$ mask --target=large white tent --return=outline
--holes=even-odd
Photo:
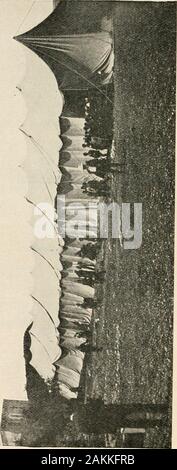
[[[36,235],[37,222],[40,227],[43,215],[37,207],[42,203],[49,204],[53,208],[56,195],[56,186],[60,179],[60,173],[58,169],[58,154],[61,144],[58,117],[62,110],[63,100],[59,92],[56,81],[49,67],[34,54],[13,40],[14,35],[37,24],[50,14],[53,9],[52,0],[34,2],[30,0],[7,2],[2,0],[1,8],[4,13],[0,20],[0,28],[2,52],[1,61],[1,102],[3,109],[1,116],[1,167],[0,176],[1,198],[1,226],[0,241],[1,245],[0,288],[1,329],[0,336],[0,368],[1,382],[0,399],[26,399],[26,379],[23,344],[25,330],[33,322],[31,330],[31,363],[45,380],[52,378],[54,373],[53,363],[60,354],[56,329],[58,325],[59,283],[60,270],[59,257],[62,248],[54,230],[54,238],[41,238]],[[49,311],[52,320],[47,316]],[[45,94],[47,88],[48,100]]]

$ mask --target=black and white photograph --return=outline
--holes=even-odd
[[[169,449],[174,448],[172,430],[174,355],[174,274],[175,206],[176,22],[176,1],[66,0],[0,0],[0,167],[0,323],[0,447],[15,448]]]

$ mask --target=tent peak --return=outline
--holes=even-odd
[[[18,36],[14,36],[13,39],[19,42],[23,42],[23,35],[16,35]]]

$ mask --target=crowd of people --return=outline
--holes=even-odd
[[[100,251],[100,245],[101,241],[97,238],[70,238],[68,235],[65,239],[65,245],[60,259],[63,267],[61,284],[62,292],[59,311],[60,321],[59,331],[60,335],[60,344],[62,355],[55,364],[56,368],[56,386],[61,397],[69,399],[77,398],[79,389],[80,377],[85,354],[91,347],[91,326],[92,310],[97,307],[96,286],[104,282],[106,273],[103,265],[98,267],[97,258]],[[59,191],[61,195],[61,186],[67,197],[66,185],[69,189],[70,200],[77,201],[73,195],[74,189],[81,198],[86,197],[90,200],[109,197],[110,193],[108,181],[108,174],[117,171],[116,165],[111,161],[110,154],[112,143],[112,126],[109,118],[109,126],[105,126],[105,117],[103,101],[85,97],[85,120],[74,118],[65,122],[65,130],[62,135],[63,143],[61,165],[63,186],[59,185]],[[64,154],[67,150],[67,162]],[[83,126],[81,131],[81,123]]]
[[[77,398],[79,390],[80,376],[82,369],[85,353],[89,351],[91,347],[91,325],[92,311],[97,305],[95,290],[96,284],[104,282],[105,273],[104,269],[97,268],[96,258],[100,248],[100,242],[95,240],[79,239],[70,239],[67,237],[61,259],[63,267],[61,285],[62,289],[62,293],[60,301],[60,324],[59,328],[60,336],[60,346],[62,351],[62,355],[55,364],[56,368],[56,385],[60,395],[68,399]]]
[[[113,134],[113,126],[111,117],[113,110],[108,110],[111,112],[105,114],[104,103],[99,94],[96,98],[93,94],[90,98],[86,97],[85,102],[85,119],[84,130],[85,134],[84,138],[83,149],[88,149],[83,153],[87,160],[83,167],[93,179],[84,182],[82,186],[83,192],[91,196],[101,197],[106,198],[110,196],[109,174],[115,174],[118,170],[118,166],[111,158],[111,153]],[[109,120],[107,120],[107,115],[109,115]],[[94,179],[96,175],[97,179]]]

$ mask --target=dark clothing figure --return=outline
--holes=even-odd
[[[91,345],[89,340],[87,341],[80,346],[79,349],[83,352],[87,354],[91,353],[96,352],[96,353],[104,351],[103,350],[103,348],[100,348],[96,346],[93,346]]]
[[[89,151],[84,153],[84,156],[88,156],[92,157],[92,158],[97,160],[98,159],[107,157],[107,152],[103,154],[102,152],[98,150],[90,149]]]
[[[85,336],[88,340],[92,337],[92,331],[91,333],[90,323],[89,325],[85,324],[87,325],[82,324],[80,327],[79,331],[76,334],[77,337],[81,337]]]
[[[88,243],[82,246],[81,251],[81,256],[90,258],[91,260],[95,260],[99,252],[100,248],[100,246],[98,242],[92,243],[88,242]]]
[[[85,405],[78,402],[74,404],[75,410],[75,416],[80,425],[82,432],[90,434],[93,433],[98,434],[111,433],[115,433],[119,427],[144,427],[161,424],[165,418],[168,410],[166,405],[136,404],[126,404],[128,405],[115,404],[105,405],[103,401],[98,399],[99,400],[91,400]]]
[[[87,170],[89,174],[94,174],[99,177],[103,179],[105,178],[105,177],[109,172],[109,164],[108,166],[107,162],[103,161],[101,165],[97,165],[96,164],[95,169],[94,171],[93,167],[90,167],[86,165]]]
[[[96,136],[92,136],[94,137],[91,137],[91,143],[93,148],[96,149],[102,150],[106,148],[107,149],[109,144],[107,139],[101,138]]]
[[[88,298],[85,298],[84,300],[83,307],[85,308],[89,308],[93,309],[97,307],[98,303],[96,300]]]
[[[105,271],[103,271],[95,272],[95,270],[89,269],[79,269],[76,271],[79,277],[82,278],[83,281],[81,282],[85,283],[85,281],[88,285],[93,286],[97,283],[101,283],[104,282],[105,276]]]
[[[106,182],[93,180],[86,183],[83,183],[82,188],[84,193],[98,197],[102,197],[100,196],[106,197],[110,196],[110,190],[106,184]]]
[[[96,166],[99,170],[101,167],[105,167],[105,170],[108,171],[120,171],[121,168],[126,166],[124,165],[126,164],[121,164],[112,160],[109,160],[107,157],[103,156],[98,159],[94,158],[91,158],[93,159],[87,161],[86,164],[86,166],[91,166],[95,167]]]
[[[94,164],[90,164],[89,161],[85,166],[89,174],[94,174],[99,177],[103,179],[110,173],[114,174],[116,173],[120,173],[119,167],[116,165],[114,165],[109,162],[105,159],[100,159],[99,161]],[[95,169],[93,168],[92,170],[92,167],[95,167]]]

